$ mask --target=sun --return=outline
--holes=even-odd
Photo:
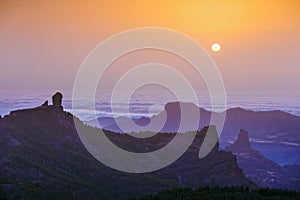
[[[220,44],[216,43],[215,43],[213,44],[212,44],[211,48],[213,52],[218,52],[222,49],[221,48]]]

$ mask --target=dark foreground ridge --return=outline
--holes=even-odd
[[[264,188],[255,190],[249,190],[249,188],[241,187],[203,187],[198,189],[184,188],[178,188],[165,190],[158,193],[154,195],[149,195],[139,199],[140,200],[180,200],[185,199],[190,200],[209,199],[227,199],[250,200],[296,200],[300,199],[300,192],[293,191],[289,190],[284,190]],[[130,200],[136,200],[135,198]]]
[[[41,106],[31,109],[14,111],[0,120],[0,199],[63,199],[124,199],[142,196],[155,193],[164,189],[178,187],[187,187],[196,188],[204,186],[242,186],[252,188],[258,187],[245,177],[242,170],[238,167],[236,157],[229,152],[220,151],[218,142],[212,152],[202,159],[198,158],[199,149],[207,131],[207,127],[198,132],[193,144],[183,156],[168,167],[154,172],[143,174],[133,174],[116,171],[104,165],[92,157],[87,151],[78,137],[74,123],[74,119],[86,130],[100,134],[100,129],[86,126],[70,113],[64,111],[61,105],[62,95],[57,94],[53,98],[53,106],[46,102]],[[160,133],[150,138],[139,141],[126,134],[121,135],[110,131],[105,131],[106,135],[115,143],[125,149],[137,152],[149,151],[162,147],[173,138],[173,134]]]

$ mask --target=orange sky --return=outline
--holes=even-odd
[[[235,0],[229,1],[218,1],[214,0],[206,1],[152,1],[122,1],[44,0],[1,0],[0,7],[0,88],[7,88],[71,88],[78,68],[89,51],[100,42],[110,35],[132,28],[154,26],[173,29],[191,36],[207,49],[217,64],[223,76],[226,88],[231,89],[243,89],[300,90],[300,84],[300,2],[296,0],[250,1]],[[215,42],[221,43],[222,49],[219,53],[210,52],[210,45]]]

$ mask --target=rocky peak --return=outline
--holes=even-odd
[[[52,96],[52,100],[54,108],[55,107],[62,107],[62,101],[63,95],[59,92],[58,92]]]
[[[239,135],[238,133],[238,137],[235,143],[239,146],[246,148],[251,148],[251,146],[249,140],[249,135],[247,131],[243,129],[241,129]]]
[[[37,112],[49,113],[49,111],[56,113],[61,113],[59,112],[63,111],[62,101],[63,95],[60,93],[58,92],[52,96],[53,105],[48,105],[48,101],[46,101],[40,106],[34,108],[24,109],[23,109],[12,111],[10,113],[11,116],[16,115],[24,114],[28,114],[32,113]]]
[[[262,187],[288,188],[293,188],[298,189],[300,184],[294,184],[297,183],[290,180],[291,176],[284,174],[282,167],[276,163],[269,159],[265,157],[258,151],[252,148],[249,141],[249,135],[247,131],[241,129],[236,141],[229,146],[225,148],[225,151],[229,151],[237,156],[237,159],[239,167],[242,168],[247,178],[251,179],[255,183]]]
[[[193,103],[179,102],[170,102],[165,105],[165,111],[166,109],[167,113],[170,113],[180,115],[180,110],[183,109],[181,110],[186,110],[190,111],[197,110],[198,112],[199,108]]]
[[[243,129],[241,129],[239,134],[238,135],[237,140],[232,144],[225,148],[227,151],[236,152],[246,152],[253,151],[253,150],[249,141],[249,135],[247,131]]]

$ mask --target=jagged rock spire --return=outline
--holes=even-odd
[[[52,96],[52,98],[53,106],[57,107],[61,107],[62,105],[62,101],[63,95],[59,92],[58,92]]]
[[[251,145],[249,141],[249,135],[247,131],[243,129],[241,129],[239,134],[238,135],[237,140],[232,144],[224,149],[232,152],[245,152],[252,151]]]
[[[243,129],[241,129],[237,139],[235,143],[240,146],[246,148],[251,147],[249,140],[249,135],[247,131]]]

